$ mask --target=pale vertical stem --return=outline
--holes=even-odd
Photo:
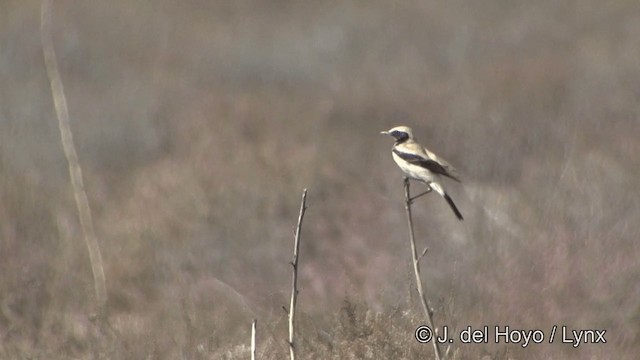
[[[256,328],[257,324],[257,320],[255,319],[254,319],[252,324],[252,328],[251,347],[251,360],[256,360],[256,333],[257,329]]]
[[[299,291],[297,287],[297,275],[298,263],[299,247],[302,224],[306,208],[306,201],[307,189],[304,189],[303,191],[300,209],[297,226],[295,233],[294,250],[293,259],[291,263],[293,269],[292,284],[292,291],[290,305],[288,313],[289,321],[289,340],[288,340],[290,352],[290,359],[295,360],[296,350],[294,342],[295,308],[297,299],[297,295]]]
[[[70,124],[67,104],[62,81],[58,68],[53,42],[52,27],[52,0],[43,0],[41,8],[41,38],[46,71],[49,79],[62,142],[63,149],[68,165],[72,187],[86,246],[87,246],[94,279],[94,284],[99,315],[103,316],[107,299],[106,283],[101,254],[94,228],[90,207],[84,187],[82,172],[74,144]]]
[[[410,195],[410,190],[409,179],[405,177],[405,207],[407,214],[407,219],[409,231],[409,237],[412,254],[412,260],[416,281],[417,290],[421,301],[422,307],[427,319],[428,325],[433,331],[434,335],[432,342],[436,359],[436,360],[440,360],[441,358],[439,347],[436,338],[437,333],[433,324],[432,313],[430,309],[422,283],[418,253],[416,248],[412,217],[411,206],[412,201]]]

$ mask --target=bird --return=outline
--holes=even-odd
[[[406,126],[398,126],[386,131],[382,131],[381,134],[390,135],[396,140],[392,148],[392,157],[396,163],[409,179],[413,179],[425,183],[429,188],[428,192],[434,190],[445,199],[458,219],[462,221],[464,218],[451,198],[445,190],[442,184],[442,175],[461,183],[457,170],[443,159],[439,157],[418,143],[411,128]]]

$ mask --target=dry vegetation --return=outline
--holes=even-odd
[[[92,276],[78,221],[43,61],[39,35],[39,1],[1,0],[0,23],[0,359],[248,359],[252,318],[258,318],[258,358],[286,359],[287,319],[281,307],[289,301],[292,233],[301,188],[310,188],[301,253],[297,320],[301,359],[431,359],[432,346],[417,344],[412,333],[423,320],[413,284],[403,208],[402,177],[390,158],[390,140],[377,132],[402,123],[413,126],[420,139],[460,169],[465,183],[449,187],[466,220],[459,224],[440,197],[427,196],[414,206],[417,239],[430,245],[422,268],[437,323],[458,327],[496,325],[548,330],[555,324],[607,330],[607,343],[572,348],[568,345],[457,345],[453,359],[633,359],[640,350],[640,85],[640,6],[636,0],[520,1],[201,1],[54,1],[54,39],[69,106],[72,125],[105,264],[110,328],[96,327]]]

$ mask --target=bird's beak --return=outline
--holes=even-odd
[[[381,131],[380,134],[387,135],[389,135],[389,132],[387,131]]]

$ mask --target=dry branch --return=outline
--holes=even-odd
[[[412,256],[412,260],[416,281],[417,290],[421,301],[422,307],[427,319],[428,325],[433,331],[437,336],[437,332],[433,324],[432,313],[430,309],[422,283],[419,260],[426,254],[427,250],[426,248],[420,257],[418,256],[416,248],[411,209],[412,202],[415,198],[412,199],[410,195],[410,182],[408,178],[404,178],[405,202],[405,208],[407,213],[407,217],[409,232],[409,238],[411,246]],[[441,358],[438,342],[436,340],[436,336],[432,340],[436,360],[440,360]]]
[[[94,279],[94,283],[99,317],[103,315],[107,299],[106,288],[106,283],[101,254],[94,228],[90,207],[84,187],[82,173],[72,136],[69,120],[68,108],[61,78],[58,68],[53,42],[52,27],[52,0],[43,0],[41,10],[41,38],[46,71],[49,79],[60,132],[63,149],[68,165],[72,187],[86,246],[87,246]]]
[[[290,359],[295,360],[296,348],[294,343],[295,307],[297,299],[297,295],[299,291],[297,287],[297,274],[298,264],[299,246],[302,224],[306,208],[306,201],[307,189],[304,189],[303,191],[300,209],[297,226],[295,233],[294,250],[293,259],[291,263],[293,269],[292,284],[292,291],[290,305],[288,313],[289,319],[289,340],[288,340],[290,352]]]
[[[251,358],[252,360],[256,360],[256,331],[257,321],[258,320],[254,319],[252,325],[252,329],[251,348]]]

